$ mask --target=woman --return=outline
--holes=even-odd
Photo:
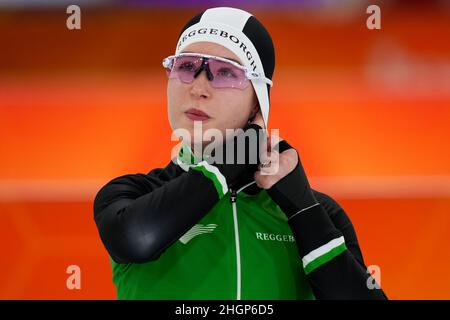
[[[157,168],[146,174],[130,174],[113,179],[98,192],[94,205],[95,220],[102,240],[111,258],[114,282],[120,299],[381,299],[386,297],[381,289],[368,289],[369,278],[352,224],[343,209],[330,196],[311,189],[297,153],[285,140],[278,143],[267,158],[259,154],[257,165],[246,155],[244,163],[217,161],[214,156],[220,151],[229,152],[216,142],[211,153],[204,152],[212,140],[197,140],[190,138],[213,129],[224,135],[222,141],[237,148],[237,138],[250,131],[267,127],[270,100],[269,95],[275,63],[274,49],[270,35],[260,22],[249,13],[238,9],[221,7],[209,9],[193,17],[181,31],[175,54],[163,60],[168,73],[168,114],[172,129],[186,131],[179,154],[164,168]],[[266,147],[264,135],[258,135],[257,145],[264,151]],[[255,143],[248,139],[244,150],[249,153]],[[244,129],[238,134],[229,134],[227,129]]]

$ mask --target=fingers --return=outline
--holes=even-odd
[[[266,133],[261,141],[260,162],[261,163],[258,167],[259,173],[261,175],[275,175],[278,173],[279,165],[279,161],[280,155],[277,151],[272,148],[272,146],[277,146],[283,139],[276,135],[272,135],[268,138]]]
[[[268,162],[269,162],[268,145],[268,141],[267,132],[263,130],[262,135],[258,138],[262,139],[259,141],[260,145],[259,155],[260,159],[260,163],[264,164]]]
[[[282,141],[285,141],[282,138],[276,135],[271,135],[269,141],[269,148],[271,152],[273,150],[278,151],[278,149],[276,149],[277,145]]]
[[[259,171],[256,171],[254,175],[254,179],[258,187],[264,189],[268,189],[276,182],[272,179],[270,179],[270,176],[264,175]]]
[[[265,152],[261,158],[261,163],[258,168],[261,175],[273,175],[277,174],[279,166],[279,154],[277,151],[273,150],[269,150]]]
[[[281,142],[279,141],[284,141],[283,139],[276,135],[270,135],[267,139],[267,144],[266,142],[267,147],[262,150],[266,150],[265,158],[265,162],[275,162],[278,160],[279,152],[278,154],[278,150],[273,147],[276,146]]]

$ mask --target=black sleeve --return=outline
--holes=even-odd
[[[387,297],[381,289],[371,288],[366,284],[373,282],[371,275],[367,272],[358,243],[355,231],[351,222],[344,210],[330,197],[318,192],[312,192],[299,158],[298,166],[290,173],[279,181],[268,190],[269,194],[287,216],[289,224],[293,233],[306,274],[315,295],[319,299],[386,299]]]
[[[374,280],[367,271],[354,227],[347,214],[337,202],[327,195],[319,192],[315,192],[316,197],[320,204],[317,208],[315,213],[310,211],[311,216],[305,215],[308,218],[315,214],[322,215],[322,221],[310,229],[311,232],[307,232],[306,237],[309,238],[303,242],[312,244],[308,249],[307,245],[302,246],[301,252],[305,252],[312,249],[315,244],[310,243],[319,238],[312,234],[322,227],[325,231],[335,229],[331,234],[343,235],[345,240],[346,250],[308,274],[309,281],[317,298],[322,299],[388,299],[382,289],[378,289],[368,285],[368,282],[373,285]],[[293,218],[290,224],[300,242],[304,231],[305,227],[313,224],[313,219],[309,219],[302,220]],[[324,226],[329,224],[329,229]]]
[[[163,252],[205,215],[206,215],[219,199],[214,183],[200,171],[190,170],[169,181],[163,181],[154,176],[141,174],[125,175],[112,180],[101,189],[96,196],[94,203],[94,217],[101,239],[112,259],[118,263],[142,263],[158,259]]]
[[[228,186],[232,186],[243,173],[251,169],[256,170],[256,164],[252,165],[249,161],[242,163],[235,161],[231,163],[215,163],[216,158],[210,158],[211,162],[202,161],[195,165],[187,165],[188,171],[175,178],[164,181],[151,174],[147,175],[139,174],[121,176],[109,182],[98,193],[94,201],[94,216],[102,241],[113,260],[119,263],[142,263],[158,259],[162,253],[208,213],[212,208],[228,191]],[[250,125],[245,128],[245,133],[250,133],[260,134],[260,127],[256,125]],[[243,131],[237,135],[231,137],[235,150],[237,150],[239,136],[245,136]],[[225,150],[226,144],[219,144],[216,150]],[[244,145],[247,151],[250,147],[250,142],[246,140]],[[192,154],[186,153],[186,158],[190,159]]]

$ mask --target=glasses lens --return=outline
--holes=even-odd
[[[209,68],[214,78],[212,82],[212,86],[218,88],[233,88],[244,89],[248,86],[249,82],[245,74],[244,70],[237,67],[230,63],[214,59],[209,59],[208,64],[209,64]]]
[[[190,83],[193,81],[196,71],[200,68],[202,61],[202,57],[184,56],[176,57],[175,56],[173,64],[172,69],[169,76],[171,78],[177,78],[186,83]]]
[[[231,88],[244,89],[248,86],[250,82],[246,76],[245,71],[230,63],[212,58],[208,58],[206,68],[210,70],[210,74],[213,78],[208,77],[211,82],[212,87],[217,88]],[[194,79],[194,77],[202,64],[203,58],[196,56],[180,56],[172,58],[170,65],[166,70],[169,78],[176,78],[185,83],[191,83]]]

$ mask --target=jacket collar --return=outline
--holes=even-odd
[[[189,168],[195,165],[204,160],[202,157],[195,157],[189,145],[182,144],[179,151],[177,158],[175,159],[175,163],[186,172],[189,171]],[[254,172],[249,172],[242,175],[240,179],[236,184],[237,185],[233,188],[237,191],[242,191],[247,194],[251,195],[255,195],[259,193],[262,189],[256,185],[256,183],[253,177]]]

